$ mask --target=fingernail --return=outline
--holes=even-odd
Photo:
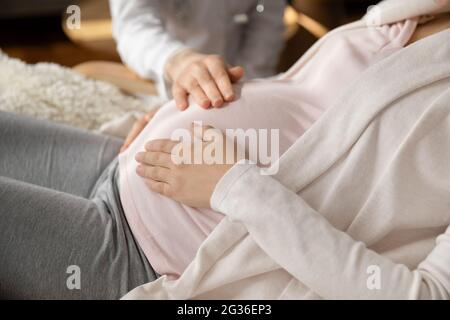
[[[141,176],[142,176],[142,167],[141,166],[137,166],[136,171],[137,174]]]
[[[143,153],[139,153],[135,155],[135,157],[136,161],[141,162],[142,162],[143,158]]]
[[[201,105],[203,108],[208,109],[210,106],[210,101],[206,100],[202,101]]]
[[[224,102],[222,99],[219,99],[215,101],[213,105],[213,106],[217,108],[222,106]]]
[[[235,99],[235,95],[231,93],[232,94],[228,94],[226,97],[226,100],[229,101],[231,101]]]

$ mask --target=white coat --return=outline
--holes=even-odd
[[[161,94],[168,95],[163,76],[166,63],[171,56],[180,50],[186,48],[192,48],[204,53],[221,55],[232,65],[242,65],[246,70],[246,79],[271,76],[275,74],[279,55],[283,45],[283,13],[286,4],[284,0],[228,0],[224,1],[198,0],[110,0],[110,6],[113,19],[113,33],[118,45],[118,50],[121,57],[126,64],[143,78],[156,80]],[[258,11],[262,5],[264,9],[262,13]]]

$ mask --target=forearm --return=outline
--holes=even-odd
[[[429,258],[415,271],[410,271],[405,265],[397,264],[369,249],[363,243],[355,241],[346,233],[336,229],[321,215],[315,211],[302,199],[270,176],[262,176],[256,167],[237,165],[219,182],[213,195],[211,203],[214,209],[226,214],[233,220],[244,224],[258,245],[281,266],[316,293],[328,299],[448,299],[450,290],[448,282],[442,279],[450,278],[448,269],[438,267],[450,265],[449,251],[450,245],[449,235],[443,236],[435,250],[440,252]],[[371,265],[381,271],[381,286],[372,290],[367,283]],[[447,249],[447,253],[442,254]]]

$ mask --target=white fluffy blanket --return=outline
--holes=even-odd
[[[28,65],[19,60],[9,57],[0,51],[0,110],[22,114],[38,118],[56,121],[92,131],[101,132],[121,137],[124,135],[137,114],[145,112],[161,105],[161,101],[157,98],[145,101],[126,95],[113,85],[103,82],[89,79],[67,68],[52,63],[41,63],[34,65]]]

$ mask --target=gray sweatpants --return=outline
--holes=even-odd
[[[65,126],[0,112],[0,299],[117,299],[135,287],[156,279],[156,275],[133,237],[126,220],[119,199],[116,180],[118,179],[116,157],[121,144],[120,140],[92,134]]]

